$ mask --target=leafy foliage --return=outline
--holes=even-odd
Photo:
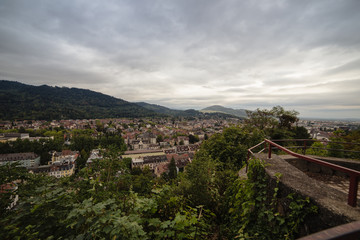
[[[297,116],[299,113],[294,110],[286,110],[280,106],[275,106],[271,110],[263,109],[264,110],[258,109],[255,111],[247,111],[247,112],[249,118],[245,121],[248,126],[255,127],[266,132],[271,136],[272,135],[280,134],[291,135],[291,132],[286,132],[291,130],[293,124],[299,120]],[[273,139],[279,139],[278,137]]]
[[[60,179],[39,175],[25,173],[19,168],[3,169],[0,181],[5,182],[23,178],[27,181],[19,182],[17,193],[20,199],[16,208],[0,216],[0,239],[227,239],[242,238],[273,239],[294,238],[305,217],[315,211],[307,199],[301,199],[294,195],[281,196],[278,186],[269,187],[261,162],[254,162],[250,164],[248,180],[239,180],[238,171],[245,163],[247,148],[256,144],[263,138],[264,132],[258,129],[242,128],[233,126],[224,130],[222,134],[215,134],[203,143],[195,158],[182,173],[171,175],[172,180],[166,181],[166,178],[155,178],[150,169],[131,168],[130,159],[120,159],[119,154],[123,149],[123,142],[112,135],[106,135],[98,142],[107,148],[102,153],[103,159],[93,161],[90,166],[83,167],[75,176]],[[81,155],[86,155],[87,139],[78,134],[71,146],[81,150]],[[289,207],[281,211],[280,202],[285,198]],[[10,202],[2,201],[2,212]]]
[[[311,204],[308,198],[304,199],[296,196],[292,193],[281,199],[278,186],[274,188],[269,187],[269,181],[266,177],[264,169],[264,163],[255,159],[250,162],[249,166],[248,179],[237,179],[234,183],[231,190],[232,191],[229,212],[231,215],[230,219],[233,229],[238,229],[238,231],[233,233],[238,239],[247,239],[251,238],[260,239],[293,239],[298,231],[305,218],[317,211],[317,207]],[[277,185],[281,176],[278,174]],[[281,204],[281,200],[286,202],[286,204]]]

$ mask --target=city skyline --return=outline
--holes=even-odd
[[[200,109],[213,105],[253,110],[257,108],[270,108],[277,105],[300,112],[300,117],[329,118],[360,118],[360,31],[359,1],[270,1],[200,1],[63,1],[59,2],[6,0],[0,3],[0,79],[17,81],[28,84],[73,87],[89,89],[132,102],[143,101],[176,109]]]

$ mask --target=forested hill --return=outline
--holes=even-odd
[[[154,116],[158,113],[144,108],[138,105],[100,93],[84,89],[60,87],[53,87],[45,85],[39,86],[28,85],[12,81],[0,80],[0,120],[29,119],[49,120],[56,119],[80,119],[103,118],[130,117],[139,117]]]
[[[247,118],[247,114],[245,109],[236,109],[228,108],[218,105],[215,105],[208,107],[201,110],[201,112],[216,112],[228,114],[236,116],[240,118]]]
[[[154,104],[150,104],[145,102],[137,102],[136,104],[147,109],[155,112],[159,114],[166,115],[174,117],[182,117],[191,118],[195,117],[200,118],[214,118],[218,119],[220,118],[224,119],[229,118],[242,118],[235,115],[222,112],[203,112],[192,109],[182,110],[176,110],[172,109],[162,106]]]
[[[184,111],[180,110],[176,110],[172,109],[162,106],[154,104],[150,104],[145,102],[136,102],[136,104],[149,110],[151,110],[158,113],[163,114],[174,116],[184,116],[188,115],[192,116],[195,114],[188,114]]]

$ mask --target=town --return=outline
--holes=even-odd
[[[121,136],[126,146],[127,151],[123,152],[120,158],[132,158],[132,167],[138,167],[143,168],[146,166],[150,168],[155,175],[160,176],[167,168],[168,163],[174,158],[178,171],[183,171],[186,164],[192,161],[195,152],[199,147],[201,143],[215,133],[220,133],[224,127],[241,124],[240,119],[224,119],[220,120],[210,119],[201,120],[197,119],[192,120],[174,119],[102,119],[82,120],[64,120],[47,122],[45,121],[26,121],[2,122],[0,126],[3,133],[0,133],[0,142],[6,142],[10,143],[18,139],[23,140],[36,141],[49,139],[53,140],[56,135],[63,139],[63,147],[61,152],[50,151],[51,160],[44,164],[40,164],[40,158],[37,154],[31,153],[9,153],[0,155],[0,164],[18,161],[32,172],[37,173],[47,173],[48,175],[58,177],[69,176],[75,173],[76,160],[81,154],[81,149],[72,152],[69,148],[76,132],[80,131],[82,134],[86,134],[93,139],[97,139],[104,135],[114,135]],[[92,149],[88,154],[87,164],[91,164],[94,159],[98,159],[102,157],[99,149]],[[35,136],[34,132],[42,132],[44,136]]]
[[[20,121],[4,121],[0,123],[0,143],[10,143],[19,140],[39,141],[52,140],[56,137],[62,140],[61,152],[54,149],[49,151],[49,161],[40,161],[40,156],[33,152],[0,153],[0,164],[18,162],[32,173],[45,173],[51,176],[60,177],[73,175],[76,169],[78,157],[86,157],[86,164],[90,165],[93,160],[102,158],[101,151],[96,145],[94,149],[88,149],[87,153],[78,149],[71,149],[71,145],[77,134],[84,134],[93,139],[98,139],[105,135],[112,135],[121,136],[126,147],[119,158],[131,158],[131,167],[148,168],[158,177],[167,172],[170,161],[174,158],[177,171],[183,171],[187,164],[192,161],[195,153],[203,141],[207,139],[216,133],[221,133],[224,128],[231,126],[238,126],[243,124],[243,120],[235,118],[219,119],[203,119],[163,118],[123,119],[94,119],[72,120],[60,120],[46,121],[42,120]],[[311,138],[319,140],[330,140],[336,130],[350,131],[359,128],[360,122],[350,121],[298,120],[297,125],[306,128]]]

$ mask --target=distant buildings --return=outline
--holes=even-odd
[[[146,150],[126,151],[122,158],[132,158],[132,168],[138,167],[142,169],[146,167],[153,171],[155,175],[159,176],[168,170],[167,166],[172,158],[174,158],[176,165],[178,171],[183,171],[186,165],[192,161],[194,154],[199,147],[197,144],[187,145],[188,146],[182,145],[178,146],[161,150]]]
[[[70,176],[74,174],[75,172],[76,160],[79,155],[79,151],[64,150],[61,152],[54,152],[53,151],[51,163],[50,161],[49,164],[31,168],[29,170],[34,173],[45,173],[51,176],[57,177],[57,178]]]

